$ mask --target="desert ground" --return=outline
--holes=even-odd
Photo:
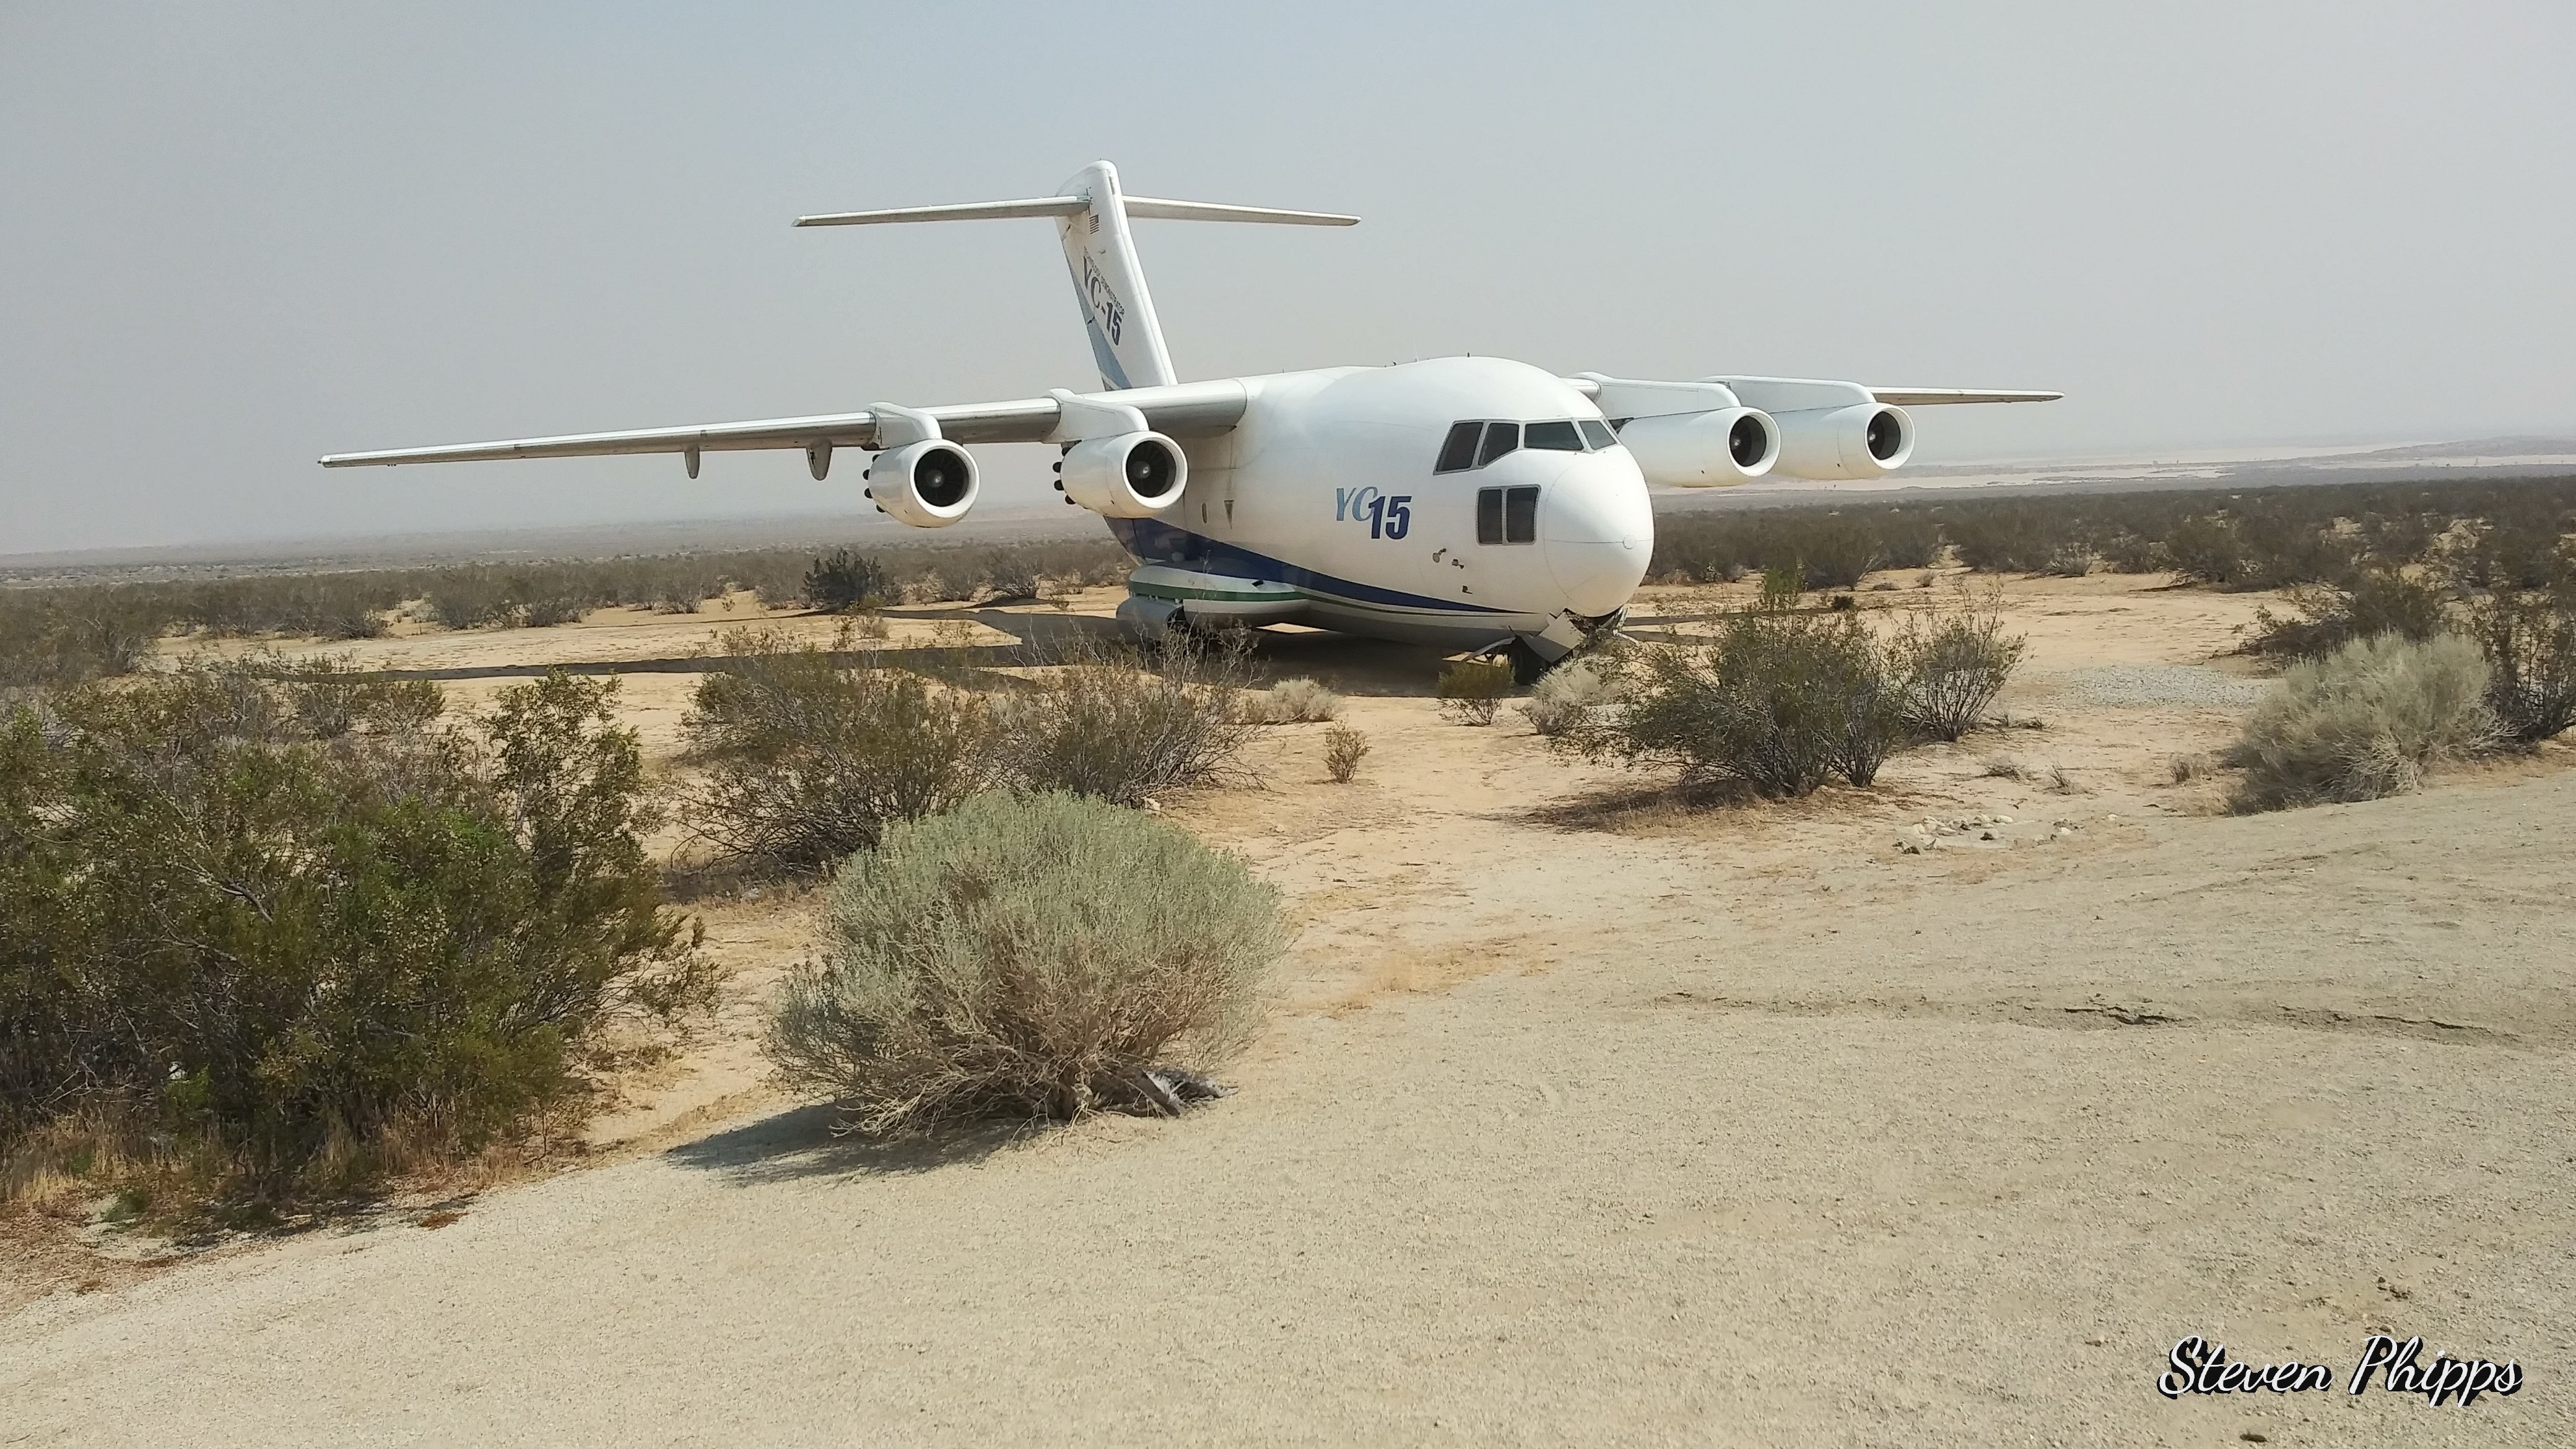
[[[1263,783],[1159,801],[1167,816],[1246,856],[1287,894],[1300,927],[1267,1032],[1225,1075],[1238,1094],[1173,1121],[1118,1118],[885,1147],[833,1135],[831,1111],[769,1085],[752,1041],[764,988],[810,944],[812,893],[742,887],[692,903],[733,976],[726,1015],[680,1054],[634,1076],[555,1171],[172,1261],[20,1243],[0,1268],[0,1444],[2276,1444],[2576,1444],[2576,1213],[2570,1051],[2576,1044],[2576,747],[2444,777],[2413,797],[2244,818],[2223,814],[2216,779],[2175,783],[2171,760],[2221,745],[2261,680],[2228,650],[2262,598],[2100,575],[2007,584],[2001,605],[2031,650],[2004,704],[2015,723],[1898,757],[1874,787],[1773,804],[1682,802],[1657,777],[1557,758],[1510,709],[1489,729],[1444,722],[1429,699],[1430,652],[1301,632],[1268,639],[1261,667],[1331,684],[1375,747],[1353,784],[1325,781],[1320,724],[1266,730],[1254,759]],[[572,628],[399,635],[342,648],[374,666],[441,671],[463,703],[542,663],[622,664],[628,716],[667,763],[699,659],[754,607],[689,616],[601,613]],[[2525,1388],[2463,1408],[2340,1385],[2371,1332],[2523,1366]],[[2162,1399],[2153,1384],[2182,1335],[2223,1340],[2236,1360],[2333,1365],[2335,1392]],[[1112,593],[1047,605],[905,611],[894,641],[982,649],[1107,612]],[[1697,605],[1650,589],[1637,628]],[[1914,602],[1911,574],[1864,603]]]

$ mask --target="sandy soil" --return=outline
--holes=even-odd
[[[1302,926],[1273,1026],[1229,1075],[1243,1091],[1191,1117],[885,1150],[834,1139],[826,1111],[777,1097],[746,1043],[760,986],[803,948],[810,899],[711,902],[709,932],[742,991],[725,1031],[636,1081],[593,1130],[596,1167],[482,1195],[437,1231],[385,1217],[0,1308],[0,1443],[1367,1443],[2546,1444],[2576,1442],[2576,1205],[2568,1201],[2576,748],[2446,780],[2418,797],[2247,819],[2214,814],[2215,784],[2172,785],[2169,761],[2225,739],[2234,715],[2191,687],[2259,601],[2111,578],[2014,584],[2006,604],[2032,652],[2007,706],[2039,724],[1902,756],[1873,791],[1691,812],[1638,777],[1560,762],[1512,715],[1488,730],[1442,723],[1425,698],[1427,655],[1311,634],[1272,641],[1270,665],[1333,683],[1376,748],[1354,785],[1323,782],[1320,725],[1271,730],[1260,747],[1267,786],[1170,801],[1173,816],[1246,854],[1288,893]],[[2370,1331],[2524,1365],[2528,1387],[2463,1410],[2384,1393],[2158,1398],[2153,1381],[2182,1334],[2224,1339],[2237,1359],[2351,1362]],[[368,643],[385,662],[480,668],[554,658],[677,658],[710,621],[634,618],[574,629]],[[662,750],[692,675],[635,675],[626,698]]]

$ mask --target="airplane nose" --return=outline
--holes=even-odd
[[[1620,450],[1580,457],[1542,496],[1540,535],[1549,568],[1570,611],[1583,616],[1605,615],[1625,606],[1645,576],[1653,546],[1653,516],[1646,486],[1632,459]]]

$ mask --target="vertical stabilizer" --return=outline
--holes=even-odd
[[[1177,381],[1134,245],[1116,168],[1105,159],[1088,166],[1065,184],[1060,193],[1087,201],[1085,208],[1058,218],[1062,242],[1104,387],[1112,389],[1164,385]]]

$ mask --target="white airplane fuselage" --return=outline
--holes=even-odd
[[[1229,432],[1183,441],[1190,468],[1180,501],[1157,518],[1109,519],[1111,530],[1141,565],[1129,586],[1139,598],[1167,600],[1194,622],[1300,622],[1363,635],[1476,648],[1555,630],[1569,642],[1619,613],[1644,577],[1653,546],[1653,520],[1645,478],[1624,447],[1591,445],[1606,434],[1598,406],[1566,381],[1538,368],[1501,359],[1447,358],[1386,367],[1329,369],[1246,378],[1243,417]],[[1453,427],[1478,422],[1591,423],[1569,450],[1559,429],[1546,430],[1555,447],[1518,446],[1478,466],[1435,471]],[[1523,492],[1499,531],[1497,493]]]

